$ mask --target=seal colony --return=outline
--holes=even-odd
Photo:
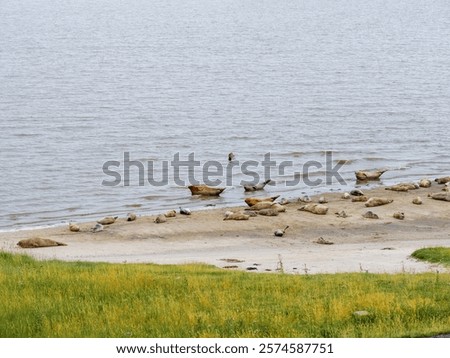
[[[371,273],[377,270],[393,270],[392,266],[396,262],[398,272],[407,262],[407,267],[429,267],[412,261],[407,257],[416,249],[431,245],[450,246],[450,224],[448,220],[450,214],[449,195],[444,184],[439,184],[433,178],[430,187],[426,185],[406,191],[387,190],[383,187],[362,190],[357,188],[346,193],[334,192],[308,197],[281,199],[278,195],[266,196],[243,197],[241,205],[233,208],[215,209],[193,212],[183,207],[147,217],[141,213],[128,213],[134,215],[110,215],[99,219],[97,223],[69,223],[63,227],[5,233],[0,233],[0,245],[3,250],[29,250],[30,255],[39,251],[39,258],[58,258],[66,260],[88,260],[92,261],[176,263],[191,262],[203,262],[220,266],[219,258],[227,257],[242,260],[237,269],[244,269],[251,262],[261,263],[261,270],[275,271],[278,255],[282,255],[286,272],[295,272],[294,268],[308,265],[312,272],[334,272],[344,269],[358,271],[361,264],[365,262],[361,255],[370,255],[367,262],[379,262],[376,267],[368,268]],[[317,236],[333,242],[332,247],[317,244]],[[390,258],[380,250],[384,247],[395,247],[389,252]],[[379,247],[379,252],[368,248]],[[326,260],[332,254],[333,260]]]

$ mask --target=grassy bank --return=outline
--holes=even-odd
[[[450,266],[450,248],[446,247],[433,247],[429,248],[425,248],[414,251],[411,256],[417,259],[427,261],[433,263],[437,263],[446,266]]]
[[[70,263],[55,261],[37,261],[27,256],[0,253],[0,337],[405,337],[429,336],[450,331],[450,274],[415,274],[380,275],[363,273],[326,275],[309,275],[255,274],[243,272],[230,272],[203,265],[170,266],[119,264]],[[363,310],[370,313],[366,316],[356,317],[353,312]]]

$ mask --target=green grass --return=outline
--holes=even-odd
[[[49,261],[37,261],[27,256],[0,252],[0,337],[418,337],[450,332],[450,275],[441,273],[381,275],[364,273],[324,275],[258,274],[243,272],[231,272],[204,265],[164,266],[141,264],[115,264]],[[355,317],[352,312],[366,309],[370,316]]]
[[[433,263],[441,264],[446,266],[450,266],[450,248],[446,247],[433,247],[431,248],[426,248],[420,249],[414,252],[413,252],[412,256],[415,258]]]

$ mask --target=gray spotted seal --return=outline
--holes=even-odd
[[[272,209],[268,208],[269,209],[263,209],[256,212],[260,215],[267,216],[278,216],[279,214],[279,213],[276,209]]]
[[[104,228],[102,224],[98,223],[93,227],[92,226],[91,230],[94,234],[95,233],[103,231]]]
[[[136,219],[137,218],[135,213],[128,213],[127,215],[127,219],[125,220],[130,221],[135,221]]]
[[[180,207],[179,210],[180,214],[185,215],[191,215],[191,210],[187,208],[184,208]]]
[[[326,205],[313,203],[309,203],[297,209],[300,211],[306,211],[315,214],[320,215],[324,215],[327,213],[328,209],[328,208]]]
[[[159,215],[155,218],[154,222],[158,224],[161,223],[165,223],[167,221],[167,217],[166,219],[165,215]]]
[[[404,220],[405,216],[406,215],[402,212],[395,212],[393,215],[393,217],[400,220]]]

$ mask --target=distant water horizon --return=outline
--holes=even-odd
[[[140,215],[156,214],[185,205],[194,210],[240,205],[246,196],[241,183],[251,177],[239,165],[233,173],[231,182],[227,182],[225,173],[217,174],[226,188],[221,197],[207,200],[191,196],[189,190],[176,182],[174,172],[169,170],[167,185],[151,185],[148,181],[148,162],[154,165],[153,176],[157,179],[163,177],[163,163],[172,161],[177,154],[184,161],[192,152],[199,162],[195,174],[202,182],[204,163],[215,161],[226,169],[228,152],[233,152],[240,164],[251,161],[262,163],[267,152],[275,163],[292,162],[283,172],[277,165],[269,174],[273,182],[263,193],[291,198],[329,191],[346,191],[356,186],[354,171],[362,169],[386,168],[379,185],[450,175],[448,128],[450,123],[450,4],[443,0],[428,1],[348,0],[287,0],[280,3],[272,0],[240,0],[104,1],[70,0],[62,2],[43,0],[38,2],[5,0],[0,21],[0,198],[0,232],[76,222],[94,221],[106,215],[123,216],[132,211]],[[140,183],[136,166],[131,169],[129,185],[103,185],[113,178],[104,173],[105,163],[115,161],[123,165],[125,153],[145,166],[145,180]],[[311,168],[310,177],[323,179],[320,184],[312,186],[300,180],[296,186],[288,185],[307,162],[322,164]],[[332,166],[343,162],[338,171],[346,183],[325,183],[327,153],[331,153]],[[261,180],[265,178],[264,167],[252,167]],[[181,170],[179,177],[187,182],[188,172]]]

